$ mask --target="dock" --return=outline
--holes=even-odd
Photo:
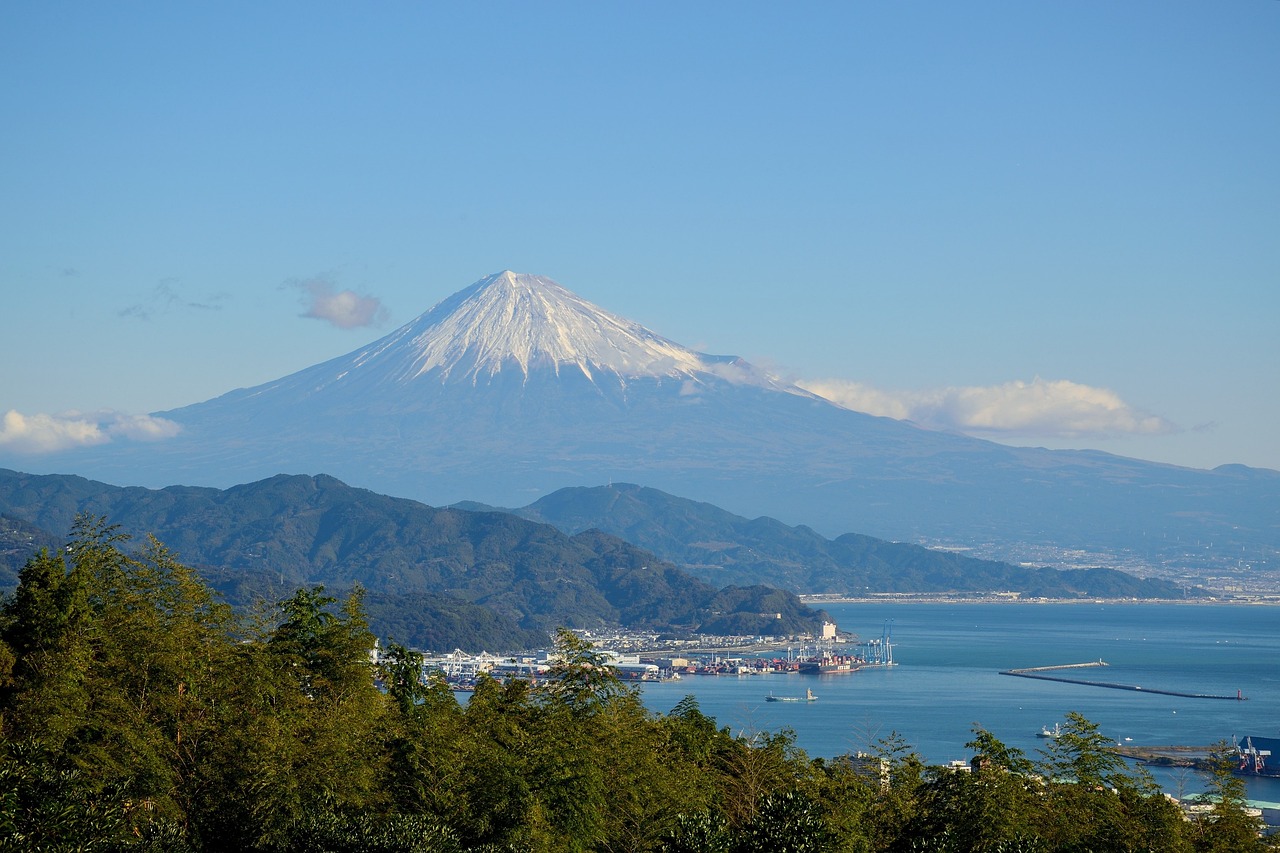
[[[1185,698],[1244,701],[1246,697],[1239,691],[1234,695],[1207,694],[1158,689],[1126,684],[1069,678],[1051,674],[1058,671],[1085,668],[1109,666],[1106,662],[1100,659],[1090,662],[1015,669],[1000,671],[1001,675],[1012,676],[1111,689],[1126,690]]]

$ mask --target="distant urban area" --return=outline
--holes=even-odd
[[[1151,555],[1137,554],[1127,550],[1068,549],[1052,545],[1034,545],[1026,543],[990,542],[958,544],[953,541],[921,538],[913,544],[982,559],[999,560],[1016,564],[1057,569],[1110,568],[1140,577],[1164,580],[1189,590],[1197,587],[1213,595],[1235,599],[1276,599],[1280,594],[1280,552],[1268,550],[1245,554],[1232,558],[1214,550],[1212,543],[1193,547],[1180,552],[1167,550]]]

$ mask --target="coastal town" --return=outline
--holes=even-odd
[[[742,676],[788,673],[831,674],[856,671],[865,667],[894,666],[892,641],[887,623],[881,635],[867,640],[839,630],[835,623],[824,621],[820,635],[796,635],[787,637],[694,635],[685,639],[645,632],[596,632],[581,630],[573,632],[609,658],[619,677],[626,681],[659,682],[699,676]],[[539,680],[546,677],[555,662],[555,652],[546,649],[516,653],[470,653],[457,649],[447,653],[422,652],[423,678],[442,678],[454,691],[472,691],[480,678]],[[381,657],[381,649],[374,649],[375,662]]]

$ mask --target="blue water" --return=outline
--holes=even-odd
[[[1034,735],[1075,710],[1097,724],[1108,738],[1135,745],[1205,745],[1246,735],[1280,737],[1280,608],[1221,605],[1004,604],[860,604],[826,605],[841,630],[878,638],[889,622],[898,666],[843,675],[687,676],[680,681],[645,685],[644,700],[651,709],[666,713],[685,695],[695,695],[703,711],[736,732],[792,728],[799,746],[812,756],[829,757],[866,748],[895,731],[929,764],[971,757],[965,746],[976,723],[1035,760],[1046,743]],[[1064,677],[1138,685],[1144,688],[1235,696],[1239,690],[1248,701],[1196,699],[1002,676],[1000,670],[1100,660],[1110,666],[1066,671]],[[1192,771],[1176,770],[1155,773],[1163,788],[1175,794],[1203,790],[1203,780]],[[1253,798],[1280,802],[1280,780],[1249,780],[1249,794]],[[766,703],[766,694],[800,695],[810,686],[820,698],[814,703]]]

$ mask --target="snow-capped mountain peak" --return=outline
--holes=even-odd
[[[393,357],[399,362],[394,371],[402,382],[434,373],[444,381],[480,381],[501,371],[517,368],[527,377],[534,368],[549,368],[558,374],[565,369],[579,371],[594,383],[602,373],[612,373],[623,380],[640,377],[694,377],[700,374],[740,372],[739,380],[773,382],[738,359],[703,355],[673,342],[640,325],[600,308],[543,276],[505,271],[488,276],[434,306],[421,316],[355,356],[358,364]]]

